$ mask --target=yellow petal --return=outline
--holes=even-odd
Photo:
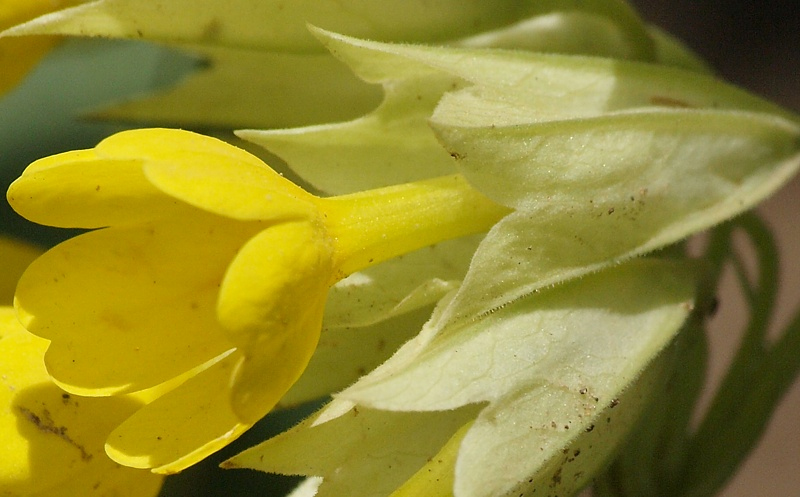
[[[260,233],[245,245],[230,266],[220,291],[218,315],[230,338],[239,348],[243,356],[234,378],[232,398],[234,409],[244,421],[252,422],[266,414],[297,379],[305,368],[316,346],[320,332],[325,299],[333,277],[332,249],[323,235],[309,222],[294,222],[273,226]]]
[[[218,289],[228,264],[242,243],[262,227],[256,223],[240,223],[195,211],[193,215],[128,227],[114,227],[81,235],[53,248],[32,264],[20,280],[16,297],[18,313],[25,326],[33,333],[53,341],[46,355],[47,368],[64,389],[84,395],[105,395],[151,387],[203,363],[233,347],[216,321],[215,310]]]
[[[160,477],[140,471],[119,467],[104,454],[104,440],[114,426],[138,408],[139,404],[129,398],[95,399],[77,397],[65,393],[49,381],[42,359],[47,342],[26,332],[15,319],[13,309],[0,307],[0,362],[3,366],[3,373],[0,377],[0,438],[3,442],[3,449],[0,453],[0,496],[54,496],[75,497],[88,495],[155,496],[162,482]]]
[[[217,139],[185,131],[170,129],[140,129],[118,133],[102,141],[93,149],[62,153],[35,161],[10,187],[7,196],[12,207],[24,217],[39,223],[60,227],[94,228],[150,220],[170,214],[181,215],[187,210],[186,203],[199,208],[233,218],[270,220],[302,217],[315,212],[314,197],[282,177],[253,155]]]
[[[234,353],[223,358],[181,385],[141,409],[115,429],[108,438],[106,450],[111,458],[124,465],[139,468],[152,468],[154,472],[167,474],[177,472],[199,461],[238,438],[251,425],[241,423],[231,409],[228,397],[228,387],[232,369],[239,358]]]
[[[291,217],[294,211],[306,212],[313,197],[272,170],[258,158],[247,152],[225,142],[211,137],[177,129],[153,128],[125,131],[114,135],[101,142],[96,148],[98,155],[120,159],[137,159],[145,162],[148,178],[161,190],[194,206],[226,216],[242,219],[274,219]]]
[[[222,161],[248,163],[257,167],[266,167],[262,161],[248,152],[215,138],[183,130],[164,128],[146,128],[123,131],[115,134],[103,140],[95,147],[98,157],[118,159],[139,159],[145,161],[159,161],[166,157],[180,157],[181,153],[192,152],[202,154],[217,155]]]
[[[264,165],[257,166],[247,162],[237,161],[213,153],[198,153],[186,150],[169,156],[165,155],[157,161],[151,160],[145,165],[145,172],[149,180],[163,192],[196,207],[224,216],[242,220],[258,219],[268,221],[295,219],[306,217],[316,212],[312,196]]]
[[[9,188],[7,198],[12,207],[23,217],[38,223],[59,227],[95,228],[121,224],[139,222],[163,216],[168,213],[187,211],[189,207],[157,190],[144,176],[141,161],[133,159],[115,160],[99,158],[94,150],[82,150],[63,153],[41,159],[31,164]]]
[[[126,131],[112,136],[97,144],[97,152],[99,156],[142,160],[145,164],[145,171],[150,181],[162,191],[191,205],[218,214],[239,219],[254,219],[271,220],[303,217],[313,210],[313,197],[271,169],[257,157],[241,149],[215,138],[177,129],[152,128]]]

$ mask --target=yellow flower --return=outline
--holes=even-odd
[[[33,37],[15,38],[9,37],[0,39],[0,95],[16,85],[45,54],[49,51],[60,37],[54,36],[35,36]],[[39,16],[65,7],[74,2],[65,0],[4,0],[0,5],[0,32],[11,27]]]
[[[468,186],[458,175],[327,199],[315,197],[280,176],[257,158],[224,142],[184,131],[151,129],[124,132],[106,139],[94,149],[56,155],[33,163],[10,188],[7,196],[14,209],[31,220],[60,227],[102,228],[62,243],[34,262],[22,277],[15,296],[18,315],[28,331],[52,341],[45,357],[47,369],[64,390],[83,395],[114,395],[146,389],[170,381],[177,386],[127,419],[109,437],[107,451],[117,462],[160,472],[177,472],[230,442],[273,408],[306,367],[318,340],[327,291],[334,282],[359,269],[439,241],[487,229],[508,212]]]
[[[0,310],[0,435],[4,445],[0,455],[0,495],[11,497],[22,496],[30,497],[103,495],[147,497],[158,493],[163,478],[143,471],[122,467],[110,460],[104,452],[104,440],[114,426],[137,409],[141,401],[130,396],[108,399],[82,398],[68,394],[52,383],[44,367],[43,358],[47,341],[27,333],[17,320],[11,307],[3,306]],[[3,256],[3,274],[0,302],[11,303],[12,292],[5,292],[5,282],[20,272],[38,251],[34,248],[15,241],[0,238],[0,252]]]

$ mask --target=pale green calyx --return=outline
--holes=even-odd
[[[361,77],[387,85],[400,81],[406,92],[393,111],[388,99],[379,121],[390,124],[365,146],[357,144],[364,136],[361,122],[274,132],[245,132],[240,134],[282,154],[292,166],[322,189],[339,190],[348,175],[306,166],[318,162],[321,154],[340,155],[360,165],[346,171],[368,185],[379,184],[389,176],[405,174],[414,178],[451,169],[459,170],[473,186],[497,202],[517,210],[492,229],[479,247],[457,295],[439,317],[439,327],[475,317],[541,288],[662,247],[742,212],[770,194],[794,174],[800,164],[800,127],[796,116],[706,75],[676,68],[613,59],[510,51],[400,45],[365,41],[316,30],[333,54],[350,64]],[[445,92],[427,123],[418,116],[408,120],[407,107],[399,104],[413,100],[413,87],[432,81],[450,81],[453,91]],[[409,129],[413,152],[391,154],[391,173],[374,172],[366,163],[380,144],[400,143]],[[429,152],[430,162],[419,162],[418,157]],[[443,158],[442,147],[452,156]]]
[[[385,105],[363,121],[291,130],[241,132],[241,136],[273,149],[316,185],[335,192],[344,187],[347,175],[312,167],[322,154],[346,156],[361,164],[347,171],[369,185],[395,173],[425,176],[426,170],[412,159],[429,151],[435,167],[458,169],[477,190],[515,211],[495,225],[478,247],[462,284],[441,301],[423,330],[384,364],[341,393],[326,410],[297,429],[231,460],[230,465],[324,477],[318,495],[366,493],[357,481],[383,482],[376,494],[397,490],[397,496],[430,495],[517,495],[521,492],[551,490],[567,494],[580,489],[618,444],[668,373],[670,357],[664,353],[691,309],[691,278],[671,264],[640,260],[610,267],[673,243],[752,207],[791,177],[800,165],[800,127],[796,116],[701,73],[671,67],[604,58],[461,48],[428,47],[370,42],[316,30],[328,48],[367,81],[382,83],[387,90]],[[448,432],[450,443],[437,442],[425,448],[364,449],[360,442],[375,432],[374,447],[392,446],[410,425],[423,437],[430,432],[412,423],[429,423],[435,433]],[[409,132],[415,151],[391,155],[391,173],[374,173],[368,166],[375,147]],[[604,387],[572,384],[570,378],[599,380],[607,375],[616,379]],[[452,470],[453,486],[432,486],[429,474],[445,475]],[[664,310],[655,321],[637,322],[650,313],[643,308]],[[313,457],[336,446],[342,449],[337,457]],[[596,431],[608,418],[618,421],[605,432]],[[676,295],[653,294],[667,291],[676,280]],[[596,314],[619,311],[619,320]],[[562,305],[570,310],[545,318]],[[397,472],[387,477],[386,459]],[[426,104],[413,107],[415,94]]]
[[[449,464],[454,465],[454,494],[460,496],[514,495],[550,485],[565,493],[579,489],[620,442],[666,374],[664,349],[671,342],[692,306],[693,278],[682,264],[643,259],[528,297],[461,329],[435,335],[429,327],[403,347],[389,361],[339,395],[328,408],[295,429],[235,457],[228,466],[324,477],[320,495],[378,495],[397,488],[434,457],[456,431],[467,423],[471,423]]]

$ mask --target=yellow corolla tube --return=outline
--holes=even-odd
[[[22,38],[8,37],[0,37],[0,94],[5,93],[16,85],[52,47],[59,37],[53,36],[27,36]],[[58,10],[76,2],[72,0],[3,0],[0,4],[0,32],[11,27],[47,13]]]
[[[108,438],[107,452],[120,463],[166,473],[181,470],[230,442],[270,410],[301,375],[317,345],[328,288],[342,278],[367,266],[440,241],[487,230],[508,212],[473,189],[458,175],[329,198],[315,197],[276,173],[259,159],[225,142],[181,130],[147,129],[118,133],[91,149],[52,156],[33,163],[9,189],[7,198],[17,212],[35,222],[62,227],[99,228],[56,246],[34,262],[20,280],[15,301],[18,316],[29,332],[52,341],[45,356],[46,368],[63,389],[80,395],[105,396],[134,392],[170,382],[167,391],[120,424]]]

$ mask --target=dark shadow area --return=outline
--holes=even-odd
[[[705,59],[723,78],[796,111],[800,111],[800,37],[797,32],[800,25],[800,3],[787,0],[777,0],[758,2],[743,0],[631,0],[644,19],[668,31],[682,40]]]

